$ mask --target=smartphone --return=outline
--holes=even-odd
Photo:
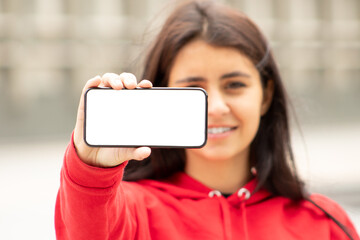
[[[90,146],[97,147],[137,147],[141,146],[158,147],[187,148],[200,148],[206,144],[207,136],[207,94],[205,90],[200,88],[154,88],[147,89],[141,88],[116,90],[109,88],[89,88],[84,95],[85,99],[84,141]]]

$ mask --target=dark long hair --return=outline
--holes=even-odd
[[[250,147],[250,164],[256,167],[257,171],[258,188],[264,188],[276,195],[280,195],[295,200],[304,199],[305,195],[303,184],[297,176],[290,142],[288,110],[288,101],[278,69],[268,42],[256,25],[245,15],[213,1],[195,1],[185,2],[176,8],[168,18],[150,49],[146,58],[143,78],[152,81],[154,86],[167,86],[170,72],[173,62],[180,49],[194,39],[201,39],[211,45],[234,48],[247,56],[257,68],[260,74],[263,87],[267,86],[270,79],[274,82],[273,100],[267,112],[261,119],[257,134]],[[148,178],[153,179],[160,179],[168,177],[179,171],[183,171],[185,166],[185,149],[153,149],[152,154],[149,158],[143,161],[130,161],[127,167],[124,179],[130,181]]]

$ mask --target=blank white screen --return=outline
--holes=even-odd
[[[180,89],[168,88],[161,88],[124,90],[102,89],[97,88],[88,90],[86,94],[85,121],[85,140],[89,145],[100,146],[152,146],[183,147],[199,147],[206,143],[207,119],[207,96],[204,90],[196,88],[184,88]]]

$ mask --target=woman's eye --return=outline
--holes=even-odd
[[[226,84],[225,88],[228,89],[236,89],[241,88],[247,86],[243,83],[238,81],[233,81],[235,82],[230,82]]]

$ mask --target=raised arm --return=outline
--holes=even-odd
[[[109,87],[120,90],[123,88],[131,89],[137,87],[149,88],[153,86],[150,81],[144,80],[137,84],[135,76],[129,73],[117,74],[108,73],[102,76],[98,76],[88,81],[83,90],[79,105],[76,124],[71,141],[66,151],[63,166],[61,172],[61,183],[56,202],[55,223],[57,239],[112,239],[113,233],[122,239],[133,239],[136,230],[136,223],[131,219],[134,217],[127,208],[126,201],[123,194],[121,186],[121,181],[124,169],[128,160],[141,160],[149,156],[151,152],[150,148],[146,147],[134,148],[98,148],[90,147],[83,141],[84,107],[84,94],[88,88],[95,87]]]

